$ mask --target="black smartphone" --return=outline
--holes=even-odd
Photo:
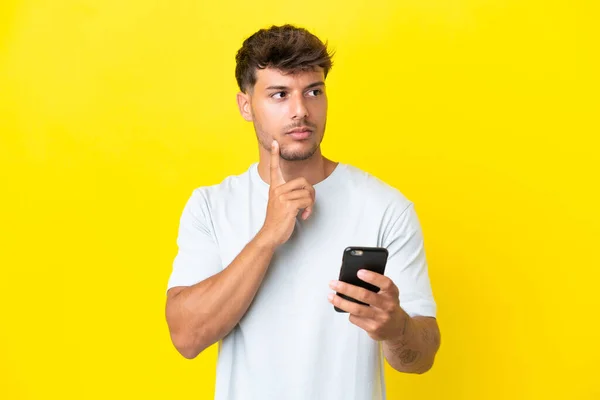
[[[388,249],[381,247],[368,247],[350,246],[345,249],[342,258],[342,263],[338,280],[344,282],[367,289],[376,293],[379,292],[380,288],[364,281],[357,277],[357,272],[361,269],[366,269],[383,275],[385,271],[388,255]],[[365,303],[340,293],[336,294],[345,299],[359,304],[366,305]],[[347,312],[335,306],[334,309],[338,312]]]

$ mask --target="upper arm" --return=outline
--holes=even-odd
[[[168,298],[174,297],[187,287],[204,280],[222,271],[222,265],[218,247],[212,227],[207,201],[201,191],[197,189],[192,193],[183,210],[180,220],[177,239],[178,250],[173,262],[172,269],[167,286],[167,294]]]
[[[400,295],[400,306],[411,316],[422,316],[435,317],[437,309],[431,288],[425,251],[422,230],[413,203],[406,203],[398,200],[391,204],[386,219],[386,229],[382,245],[387,248],[389,253],[386,269],[386,274],[398,287]]]

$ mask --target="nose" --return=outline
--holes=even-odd
[[[291,105],[291,109],[292,119],[303,119],[308,117],[308,110],[305,103],[304,95],[300,94],[292,97]]]

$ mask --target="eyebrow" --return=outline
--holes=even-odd
[[[305,90],[316,87],[323,86],[324,86],[325,83],[323,81],[320,81],[312,83],[304,88],[304,90]],[[284,86],[270,86],[265,89],[266,90],[288,90],[289,88],[290,87]]]

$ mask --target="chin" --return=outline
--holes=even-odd
[[[301,161],[306,160],[312,157],[316,153],[318,146],[311,147],[310,149],[289,149],[287,145],[281,149],[281,158],[287,161]]]

